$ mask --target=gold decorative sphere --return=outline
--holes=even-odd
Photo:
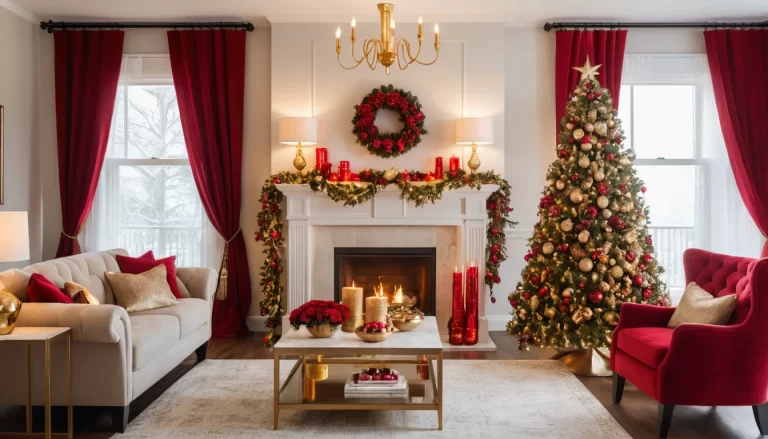
[[[0,335],[10,334],[13,330],[15,328],[16,322],[22,306],[22,302],[14,295],[6,291],[0,290]]]

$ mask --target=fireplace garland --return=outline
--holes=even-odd
[[[280,324],[285,311],[280,307],[284,290],[279,280],[283,269],[280,250],[284,247],[282,212],[280,205],[283,195],[275,185],[280,184],[308,184],[312,190],[324,192],[333,200],[351,206],[369,201],[380,190],[395,184],[401,191],[401,198],[414,203],[418,207],[440,200],[444,191],[464,188],[479,189],[485,184],[497,184],[500,188],[490,196],[487,202],[488,215],[485,283],[489,286],[491,299],[494,304],[493,285],[500,283],[499,266],[507,257],[505,231],[507,227],[514,227],[517,223],[508,219],[513,209],[509,206],[511,187],[507,181],[492,171],[477,173],[468,173],[461,169],[445,172],[444,179],[430,184],[412,184],[406,176],[416,172],[400,173],[384,170],[369,169],[359,172],[361,183],[331,183],[317,170],[298,172],[285,171],[271,176],[262,187],[262,209],[258,216],[258,230],[255,234],[255,239],[264,243],[265,259],[260,272],[260,284],[265,297],[260,303],[260,314],[267,317],[266,325],[271,331],[262,341],[270,347],[280,338],[274,331]]]

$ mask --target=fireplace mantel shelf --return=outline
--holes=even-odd
[[[288,184],[275,185],[284,194],[284,210],[287,227],[287,282],[286,309],[291,310],[326,292],[313,290],[313,276],[332,276],[332,273],[315,272],[312,258],[313,249],[317,242],[313,239],[314,229],[325,226],[365,226],[390,227],[392,233],[397,233],[397,226],[448,226],[455,227],[457,244],[453,249],[456,261],[476,261],[480,273],[485,273],[487,213],[486,203],[489,196],[499,189],[499,185],[483,185],[479,190],[467,188],[444,191],[440,200],[419,207],[401,198],[401,189],[394,185],[378,191],[372,200],[355,206],[346,206],[329,198],[326,193],[313,191],[308,185]],[[496,349],[489,336],[486,305],[487,289],[482,284],[479,305],[479,345],[472,349]],[[437,299],[450,297],[450,290],[438,288]],[[288,328],[288,322],[285,316],[283,324]]]

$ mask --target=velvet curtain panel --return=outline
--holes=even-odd
[[[239,30],[187,30],[167,32],[173,78],[180,110],[181,121],[190,162],[195,182],[208,217],[214,227],[228,243],[225,256],[227,263],[227,296],[225,300],[215,300],[213,313],[213,336],[217,338],[234,337],[248,332],[245,320],[250,309],[251,291],[245,244],[240,228],[242,157],[243,139],[245,57],[246,32]]]
[[[580,74],[572,68],[584,65],[588,55],[592,65],[602,65],[598,71],[597,79],[601,85],[610,91],[614,108],[618,108],[627,30],[601,30],[589,31],[567,30],[556,32],[555,90],[556,106],[556,136],[560,133],[560,122],[565,113],[565,107],[569,96],[579,83]]]
[[[56,257],[64,257],[81,253],[77,237],[90,212],[95,194],[107,147],[121,64],[124,35],[123,31],[55,31],[54,35],[55,89],[58,161],[62,222],[62,230]]]
[[[768,148],[765,143],[768,138],[768,56],[768,30],[749,29],[745,30],[716,30],[704,32],[707,54],[719,118],[729,159],[742,200],[761,233],[768,237]],[[762,257],[768,257],[768,242],[762,250]]]

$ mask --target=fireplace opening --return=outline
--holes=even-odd
[[[414,305],[427,315],[435,316],[436,272],[436,249],[431,247],[407,248],[366,248],[356,247],[352,248],[336,247],[334,251],[334,265],[335,269],[334,284],[334,297],[336,302],[340,301],[341,287],[354,285],[363,288],[364,297],[368,297],[376,294],[375,290],[383,287],[383,295],[390,297],[390,304],[405,303]]]

